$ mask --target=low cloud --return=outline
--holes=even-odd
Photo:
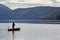
[[[60,5],[57,5],[60,4],[59,1],[60,3],[60,0],[6,0],[4,1],[0,0],[0,4],[3,4],[9,7],[14,8],[12,7],[16,8],[20,8],[18,7],[23,8],[31,7],[40,6],[38,5],[43,6],[56,6],[56,7],[60,6]]]
[[[60,0],[56,0],[56,2],[60,2]]]

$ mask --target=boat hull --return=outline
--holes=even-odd
[[[20,31],[20,28],[15,28],[13,29],[8,29],[8,31]]]

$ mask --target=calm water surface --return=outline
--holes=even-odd
[[[17,25],[14,27],[21,28],[21,31],[14,31],[14,36],[12,32],[8,32],[7,29],[8,31],[8,27],[11,28],[12,23],[0,23],[0,40],[60,40],[60,25],[58,24],[36,24],[24,23],[14,23]]]

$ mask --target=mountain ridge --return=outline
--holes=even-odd
[[[41,19],[44,20],[45,19],[45,20],[50,20],[51,19],[51,20],[56,20],[56,17],[52,19],[52,17],[51,16],[47,18],[42,18],[42,16],[45,16],[46,15],[49,14],[50,11],[50,13],[53,12],[52,14],[54,13],[54,11],[56,11],[57,12],[58,10],[60,10],[60,7],[46,7],[46,6],[44,7],[41,6],[41,7],[27,8],[27,9],[22,9],[22,10],[19,8],[19,9],[13,10],[14,11],[11,17],[11,18],[14,17],[14,20],[41,20]],[[57,13],[53,14],[56,15]],[[15,17],[14,15],[16,15]],[[57,10],[57,11],[56,11]],[[17,16],[18,15],[18,16]],[[58,15],[57,15],[58,16]],[[40,17],[40,18],[39,17]],[[51,18],[50,17],[51,17]],[[50,19],[49,19],[50,18]]]
[[[7,20],[8,19],[9,21],[9,14],[13,11],[11,9],[1,4],[0,5],[0,20]]]
[[[13,10],[12,10],[9,8],[5,6],[0,4],[0,20],[57,20],[57,16],[59,16],[60,14],[60,7],[55,7],[45,6],[41,6],[29,8],[20,8]]]

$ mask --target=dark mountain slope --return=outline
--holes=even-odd
[[[43,20],[56,20],[56,16],[58,16],[60,12],[59,11],[60,11],[60,7],[48,7],[48,6],[44,7],[42,5],[41,7],[34,7],[34,8],[20,9],[20,8],[19,9],[13,10],[13,12],[11,13],[11,20],[42,20],[43,19]],[[55,15],[57,15],[55,16]]]
[[[0,5],[0,20],[9,20],[11,18],[9,16],[12,11],[11,9],[1,4]]]

